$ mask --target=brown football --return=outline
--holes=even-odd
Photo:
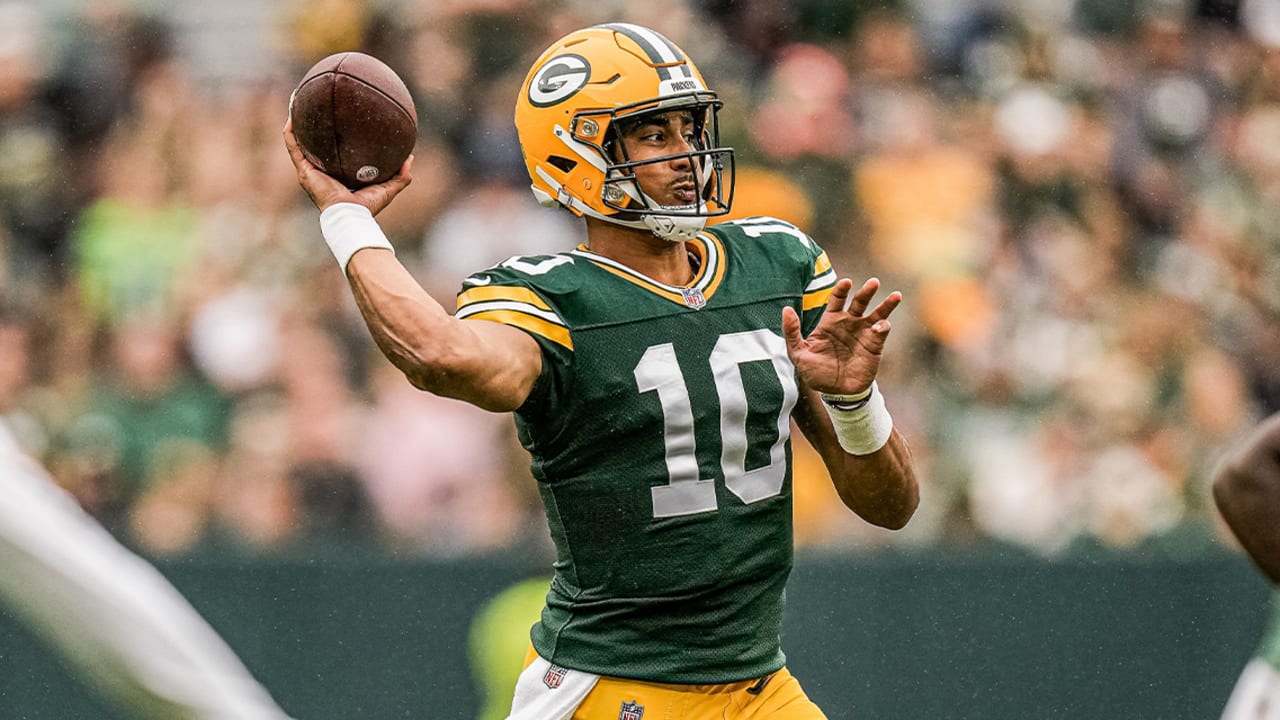
[[[289,111],[294,133],[305,156],[322,170],[353,189],[384,181],[394,176],[413,149],[417,138],[418,119],[411,95],[402,79],[388,66],[377,58],[358,52],[340,52],[322,59],[307,72],[290,97]]]

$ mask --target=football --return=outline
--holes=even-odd
[[[384,181],[394,176],[413,149],[417,138],[418,122],[415,106],[407,86],[394,70],[373,56],[353,51],[333,54],[321,60],[309,69],[289,98],[289,114],[297,141],[307,159],[352,190]]]

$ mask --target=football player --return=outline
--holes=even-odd
[[[63,492],[29,456],[25,456],[0,422],[0,601],[22,618],[130,717],[160,720],[287,720],[288,716],[250,674],[230,648],[156,569],[121,545]]]
[[[1251,437],[1229,456],[1214,476],[1213,494],[1220,513],[1251,559],[1273,585],[1280,584],[1280,412],[1265,420]],[[1280,720],[1280,592],[1272,592],[1272,614],[1266,635],[1256,654],[1243,671],[1224,711],[1223,720]]]
[[[585,219],[588,241],[570,253],[512,258],[464,279],[454,315],[433,302],[397,260],[373,216],[410,182],[412,157],[390,181],[352,193],[305,160],[287,124],[283,134],[301,185],[321,211],[321,229],[381,350],[418,388],[514,415],[523,445],[528,450],[559,557],[509,717],[522,720],[612,720],[650,717],[815,719],[825,717],[787,671],[780,641],[784,589],[792,564],[791,419],[819,451],[845,504],[871,524],[900,529],[915,511],[919,494],[908,446],[894,426],[875,381],[899,292],[873,303],[880,282],[839,279],[821,248],[797,227],[769,216],[706,225],[731,205],[733,151],[719,144],[717,116],[721,103],[687,55],[667,38],[645,27],[615,22],[574,31],[546,50],[530,69],[516,102],[515,121],[534,194],[544,204]]]

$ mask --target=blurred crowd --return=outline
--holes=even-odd
[[[857,552],[886,548],[1007,546],[1051,557],[1087,547],[1192,552],[1224,539],[1209,500],[1208,477],[1222,451],[1280,403],[1280,203],[1280,62],[1280,0],[369,0],[172,2],[0,0],[0,416],[81,503],[130,545],[158,557],[220,551],[285,556],[354,550],[437,558],[546,545],[546,526],[511,419],[417,392],[374,349],[280,142],[289,92],[308,67],[328,53],[356,48],[383,58],[410,84],[422,122],[412,186],[380,217],[406,266],[448,308],[463,276],[515,254],[565,251],[584,239],[579,220],[534,204],[511,123],[515,94],[532,59],[556,37],[583,25],[623,19],[656,28],[683,46],[725,101],[723,139],[737,151],[736,216],[773,214],[796,223],[828,250],[838,271],[857,280],[874,275],[905,294],[879,380],[896,421],[911,442],[923,480],[921,512],[898,534],[870,529],[841,507],[811,448],[796,442],[797,535],[801,546]]]

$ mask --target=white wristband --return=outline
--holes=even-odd
[[[320,223],[322,234],[344,274],[351,257],[358,251],[365,248],[380,248],[390,250],[394,253],[394,249],[367,207],[354,203],[338,203],[328,207],[320,215]]]
[[[881,449],[887,442],[893,430],[893,421],[885,405],[883,397],[873,380],[869,394],[855,409],[846,410],[835,407],[824,398],[824,406],[833,423],[839,443],[846,452],[855,455],[868,455]]]

